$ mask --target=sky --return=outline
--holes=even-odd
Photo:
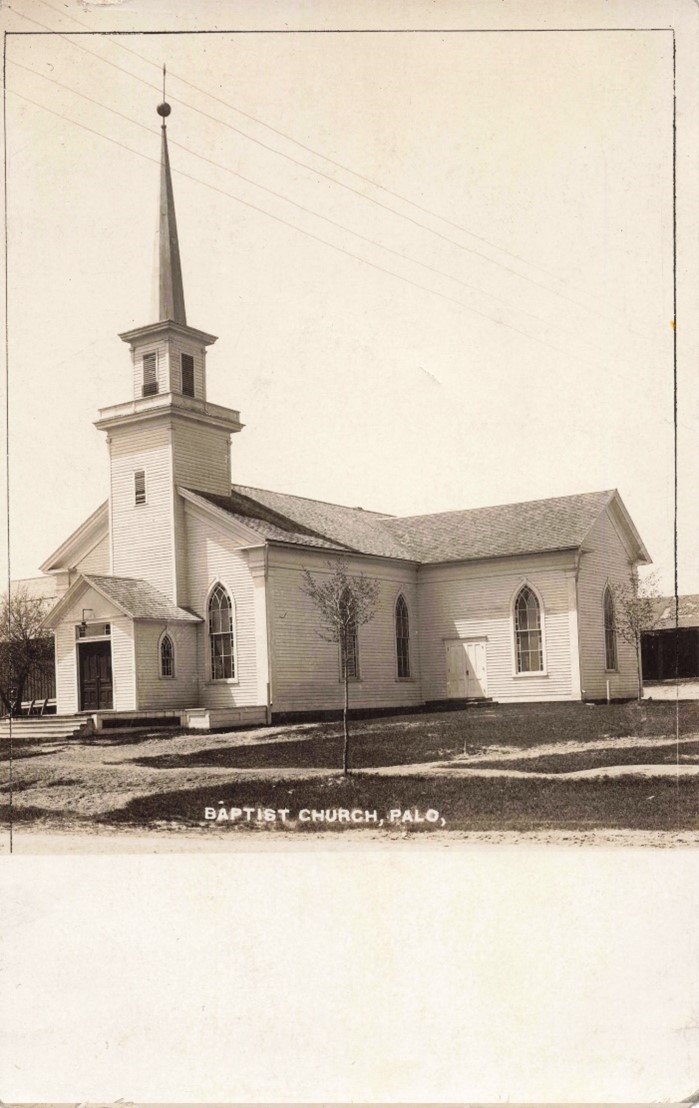
[[[395,513],[415,514],[618,488],[668,592],[674,588],[673,173],[673,43],[670,31],[331,33],[69,35],[92,26],[119,28],[120,13],[92,16],[77,4],[51,8],[44,0],[16,0],[11,9],[12,30],[36,33],[12,34],[7,49],[9,457],[11,577],[35,576],[41,563],[108,495],[105,437],[93,427],[99,408],[131,398],[130,357],[118,334],[156,319],[152,305],[162,63],[167,63],[168,130],[189,324],[219,336],[208,357],[208,399],[239,410],[246,429],[232,440],[234,482]],[[699,592],[696,488],[696,332],[689,325],[678,348],[680,591]],[[680,309],[696,304],[696,259],[684,206],[695,184],[696,150],[686,138],[678,178]],[[680,66],[678,135],[688,136],[684,113],[695,93]]]

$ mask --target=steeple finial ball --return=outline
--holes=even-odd
[[[171,106],[167,102],[163,102],[157,106],[157,112],[161,117],[165,118],[171,114]]]

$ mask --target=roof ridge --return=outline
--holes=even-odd
[[[392,514],[381,512],[371,509],[366,509],[360,506],[355,506],[303,496],[298,494],[280,492],[276,490],[265,489],[254,486],[240,485],[232,484],[232,490],[251,489],[249,490],[264,493],[267,492],[280,496],[306,501],[312,503],[323,504],[337,508],[342,508],[352,511],[360,511],[364,513],[390,519],[399,518]]]
[[[447,509],[442,511],[403,516],[394,516],[386,517],[388,522],[395,522],[400,523],[413,520],[434,518],[438,516],[459,515],[469,512],[496,510],[513,507],[522,507],[527,505],[551,503],[553,501],[570,500],[582,497],[589,497],[605,495],[611,495],[617,490],[598,490],[585,493],[578,493],[520,501],[497,504],[482,505],[477,507],[467,508]]]
[[[231,492],[227,497],[220,494],[212,494],[193,489],[187,491],[215,503],[211,498],[234,501],[235,497],[248,501],[259,508],[266,516],[266,522],[290,533],[304,535],[309,538],[317,538],[343,547],[347,550],[356,552],[354,548],[333,538],[325,533],[310,527],[259,501],[238,490],[245,488],[253,489],[253,486],[239,486],[231,485]],[[238,504],[238,508],[246,506]],[[236,507],[235,502],[231,507]]]

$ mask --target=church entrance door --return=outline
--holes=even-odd
[[[487,646],[485,640],[458,640],[446,640],[447,694],[449,698],[461,699],[480,698],[487,696],[487,659],[486,652]]]
[[[111,656],[111,644],[108,640],[100,642],[84,642],[79,644],[80,696],[80,711],[104,710],[113,708],[113,690]]]

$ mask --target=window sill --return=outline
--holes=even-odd
[[[612,676],[618,676],[620,671],[619,671],[618,667],[613,669],[609,669],[605,668],[605,674]]]
[[[176,678],[174,674],[170,675],[159,674],[159,680],[168,681],[174,681]]]
[[[220,679],[210,679],[205,682],[205,686],[237,685],[239,685],[240,681],[239,678],[229,678],[231,679],[222,678]]]
[[[547,670],[540,671],[517,672],[512,675],[514,679],[520,679],[543,678],[548,678],[549,675]]]
[[[417,683],[417,679],[414,677],[396,677],[395,679],[396,683],[409,683],[413,684]]]

